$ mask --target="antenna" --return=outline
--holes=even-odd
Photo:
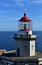
[[[24,10],[24,13],[26,13],[26,7]]]
[[[26,14],[26,9],[27,11],[26,7],[24,10],[24,14]]]

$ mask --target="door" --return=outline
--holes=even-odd
[[[17,56],[20,56],[20,48],[17,48]]]

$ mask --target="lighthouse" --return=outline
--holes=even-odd
[[[32,34],[32,20],[26,15],[26,11],[23,16],[24,17],[21,17],[18,21],[18,33],[16,34],[14,34],[14,38],[16,43],[16,56],[27,57],[31,56],[35,56],[35,47],[36,35],[34,34]]]

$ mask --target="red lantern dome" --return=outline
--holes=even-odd
[[[24,15],[19,21],[19,24],[18,25],[19,31],[23,31],[28,32],[30,30],[32,30],[32,21],[31,23],[32,19],[31,21],[27,16],[25,12]]]
[[[26,13],[24,13],[24,16],[18,21],[23,22],[28,22],[33,21],[29,19],[26,15]]]

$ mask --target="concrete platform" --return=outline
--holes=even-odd
[[[36,55],[31,57],[11,57],[1,56],[1,57],[4,62],[4,63],[8,63],[8,64],[12,63],[16,65],[20,64],[21,65],[22,62],[22,65],[28,64],[31,63],[35,65],[39,65],[42,64],[42,52],[36,52]]]

